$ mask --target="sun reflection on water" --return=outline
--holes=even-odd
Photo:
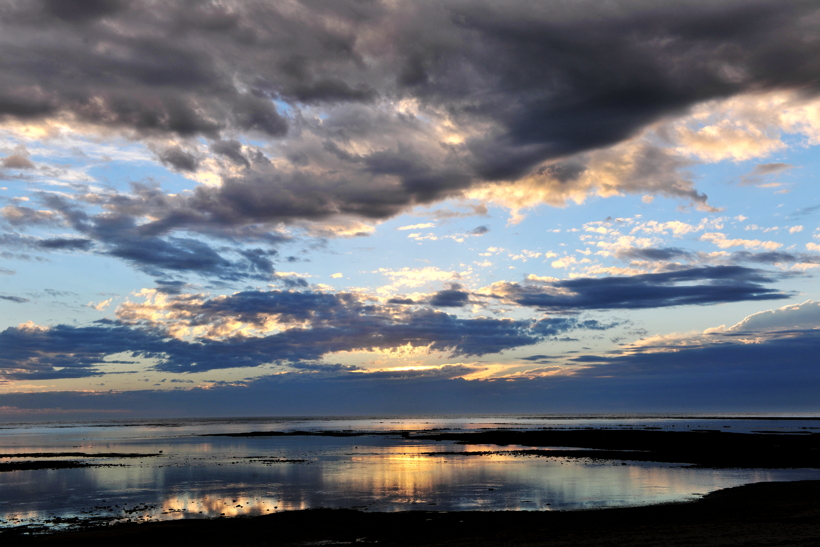
[[[0,529],[37,524],[56,529],[84,519],[98,522],[145,521],[251,516],[321,507],[345,507],[368,511],[435,510],[551,510],[651,503],[688,498],[724,487],[765,480],[789,480],[819,477],[804,470],[708,470],[673,465],[551,457],[546,449],[537,456],[520,452],[530,446],[466,445],[392,436],[343,437],[297,436],[237,438],[233,437],[124,439],[86,442],[82,451],[133,452],[162,455],[143,458],[74,458],[99,466],[53,470],[28,470],[0,473]],[[401,420],[394,424],[402,430],[431,425],[424,421]],[[69,446],[40,445],[36,450],[58,452],[82,444],[75,441]],[[31,445],[12,447],[18,452],[35,452]],[[5,458],[1,461],[23,461],[23,458]]]
[[[240,496],[234,497],[222,497],[205,494],[198,497],[190,493],[165,498],[160,506],[147,515],[151,518],[157,520],[174,520],[188,518],[204,518],[250,516],[257,516],[279,511],[299,510],[308,508],[304,501],[297,503],[290,503],[277,498]]]

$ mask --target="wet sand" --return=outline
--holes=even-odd
[[[438,512],[416,511],[393,513],[367,513],[348,510],[321,509],[281,513],[262,517],[168,522],[118,526],[43,536],[24,537],[6,533],[0,535],[2,545],[49,546],[76,544],[90,547],[115,545],[119,547],[152,545],[197,546],[323,546],[372,544],[382,546],[549,546],[754,545],[820,545],[820,480],[782,483],[759,483],[715,492],[698,501],[641,507],[559,512]]]

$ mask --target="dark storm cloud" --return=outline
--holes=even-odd
[[[452,60],[428,57],[428,78],[420,86],[420,95],[442,100],[453,100],[450,93],[463,92],[469,101],[455,103],[467,110],[498,119],[506,131],[491,140],[471,143],[475,149],[490,152],[480,166],[487,177],[505,178],[518,175],[546,157],[576,152],[620,141],[660,116],[678,113],[695,102],[731,95],[759,84],[764,88],[794,85],[799,81],[816,86],[818,51],[801,44],[801,37],[813,25],[808,18],[817,7],[805,2],[790,3],[786,9],[762,2],[686,2],[656,6],[625,2],[604,5],[592,3],[527,3],[490,7],[486,4],[463,5],[456,9],[458,25],[472,35],[467,46],[457,52],[471,72],[452,70]],[[490,83],[478,101],[467,90],[477,85]],[[771,53],[776,48],[790,60],[783,67]],[[794,49],[806,57],[793,57],[787,52]]]
[[[236,140],[222,140],[214,142],[210,145],[210,149],[217,154],[228,158],[235,164],[241,166],[250,167],[250,163],[246,156],[242,153],[242,144]]]
[[[566,157],[619,143],[664,117],[681,114],[694,104],[747,92],[793,89],[812,97],[818,90],[820,44],[813,38],[817,5],[803,0],[651,3],[625,0],[618,2],[375,2],[346,0],[330,3],[223,2],[209,3],[96,0],[86,2],[47,0],[27,2],[1,0],[0,116],[27,119],[60,117],[140,137],[170,140],[210,140],[212,153],[247,168],[248,173],[226,177],[222,188],[199,188],[193,197],[179,197],[150,211],[164,229],[229,226],[325,217],[342,214],[384,219],[409,207],[457,195],[479,182],[520,179],[548,160],[562,160],[545,171],[560,184],[571,183],[585,169],[583,161]],[[422,117],[444,110],[457,127],[483,127],[461,145],[425,147]],[[277,144],[294,169],[258,166],[235,145],[247,135]],[[674,177],[659,178],[646,173],[638,177],[655,190],[703,204],[705,197]],[[159,151],[159,159],[176,170],[195,170],[197,159],[180,147]],[[642,164],[677,170],[682,161],[647,145],[640,153]],[[384,111],[406,99],[414,100],[422,115]],[[353,149],[345,146],[356,139],[369,145]]]
[[[450,289],[439,291],[429,298],[428,302],[433,306],[438,307],[463,307],[469,304],[469,293],[465,291],[461,290],[461,286],[457,285],[453,285]]]
[[[192,154],[183,150],[180,146],[175,146],[164,149],[158,152],[158,157],[162,163],[178,171],[196,171],[198,166],[198,159]]]
[[[126,3],[122,0],[42,0],[43,7],[47,14],[51,15],[58,18],[71,21],[80,21],[97,18],[113,14],[122,9]]]
[[[495,287],[498,295],[517,304],[547,310],[619,309],[639,309],[686,305],[697,305],[754,300],[771,300],[788,298],[787,294],[762,285],[774,282],[773,274],[759,270],[735,266],[716,266],[712,267],[698,267],[669,272],[644,274],[632,276],[596,278],[579,278],[526,285],[510,283]]]

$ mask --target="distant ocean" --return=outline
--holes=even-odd
[[[34,532],[97,523],[227,517],[320,507],[354,508],[366,511],[439,510],[558,510],[645,504],[688,499],[722,488],[763,481],[820,479],[820,469],[699,469],[687,465],[526,456],[510,452],[525,447],[460,445],[452,442],[415,439],[401,432],[501,429],[580,428],[689,430],[712,429],[735,432],[765,431],[797,434],[820,431],[820,420],[809,416],[758,415],[754,416],[588,415],[522,415],[454,416],[412,416],[236,418],[11,423],[0,426],[0,528],[22,527]],[[297,435],[250,437],[211,436],[207,435],[266,431],[367,433],[354,436]],[[459,455],[468,450],[482,455]]]

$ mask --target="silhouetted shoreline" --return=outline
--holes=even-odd
[[[820,480],[776,483],[758,483],[714,492],[697,501],[638,507],[556,512],[446,512],[412,511],[392,513],[370,513],[347,510],[318,509],[280,513],[260,517],[130,524],[43,536],[21,536],[6,532],[0,536],[4,545],[47,546],[77,543],[86,547],[117,545],[123,547],[135,545],[216,546],[224,547],[259,545],[287,546],[373,544],[381,546],[448,546],[545,545],[549,546],[638,545],[809,545],[820,541]]]
[[[508,431],[491,431],[448,433],[437,433],[430,435],[418,435],[417,438],[429,440],[447,440],[465,444],[517,445],[543,447],[574,447],[592,450],[521,451],[530,455],[572,457],[584,457],[607,460],[624,460],[672,463],[688,463],[703,467],[720,468],[820,468],[820,435],[815,433],[797,434],[763,433],[734,433],[717,430],[677,431],[586,429],[572,430]]]
[[[0,462],[0,472],[7,472],[25,470],[58,469],[69,469],[91,467],[112,467],[116,464],[90,462],[79,460],[48,460],[48,458],[78,457],[85,458],[144,458],[161,456],[161,454],[145,453],[106,453],[68,452],[31,452],[27,453],[0,453],[0,458],[46,458],[46,461]]]
[[[449,441],[467,445],[484,445],[540,447],[558,447],[550,450],[527,449],[507,451],[511,454],[548,457],[588,458],[598,460],[633,461],[689,464],[712,468],[761,468],[772,469],[795,468],[820,468],[820,434],[810,432],[795,434],[765,432],[737,433],[711,429],[684,431],[662,431],[651,429],[590,429],[547,429],[526,431],[498,430],[444,432],[434,431],[394,431],[390,432],[340,431],[267,431],[213,434],[206,436],[245,437],[299,436],[353,437],[358,436],[398,436],[420,440]],[[492,453],[487,451],[467,452],[446,452],[451,455],[478,456]],[[577,450],[561,450],[570,446]]]

